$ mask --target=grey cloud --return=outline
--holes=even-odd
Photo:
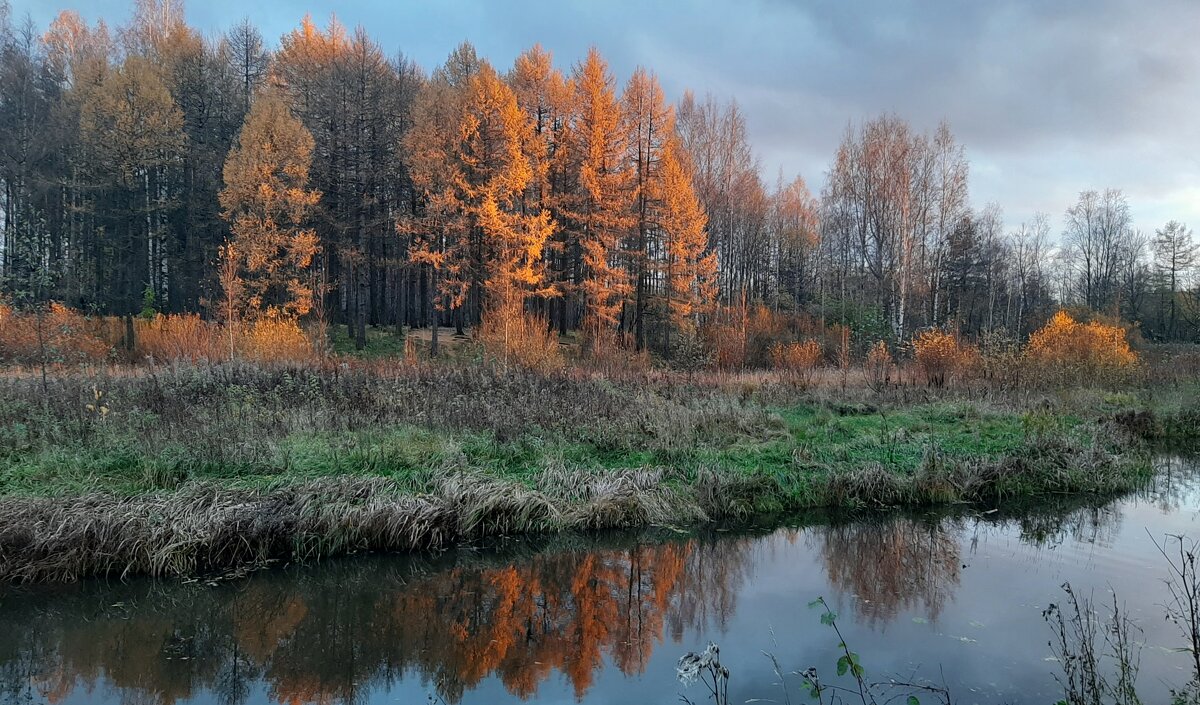
[[[501,67],[535,41],[554,52],[558,63],[567,69],[595,43],[622,79],[639,63],[656,71],[669,95],[679,96],[686,87],[740,100],[769,181],[779,169],[803,175],[816,188],[847,123],[893,111],[925,130],[946,118],[974,160],[973,199],[977,205],[997,200],[1013,223],[1046,209],[1057,219],[1080,189],[1113,186],[1128,191],[1139,226],[1152,229],[1171,217],[1200,223],[1200,119],[1200,91],[1197,86],[1200,46],[1191,36],[1200,24],[1200,4],[1191,0],[1131,1],[1003,0],[998,2],[889,0],[845,1],[756,0],[737,2],[534,1],[451,0],[442,3],[355,0],[351,2],[264,0],[251,4],[229,0],[190,0],[189,19],[204,31],[218,31],[247,14],[272,38],[295,26],[306,10],[322,21],[334,10],[347,25],[363,24],[388,50],[400,49],[429,68],[465,38]],[[83,14],[119,22],[128,16],[128,0],[89,0]],[[28,12],[43,26],[58,9],[56,0],[12,0],[16,15]]]

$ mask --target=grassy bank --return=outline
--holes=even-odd
[[[38,376],[7,375],[0,382],[0,580],[53,580],[112,573],[188,574],[272,559],[306,559],[362,550],[422,550],[494,534],[687,523],[820,506],[879,507],[986,501],[1060,493],[1112,493],[1132,488],[1151,472],[1135,437],[1183,433],[1193,412],[1186,389],[1173,397],[1073,392],[1071,397],[966,398],[907,388],[887,394],[806,392],[767,376],[709,377],[661,374],[610,380],[577,372],[537,375],[488,368],[361,363],[323,367],[265,367],[238,365],[64,373],[43,382]]]

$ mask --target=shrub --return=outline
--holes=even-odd
[[[928,384],[937,388],[942,388],[954,377],[963,377],[978,361],[978,350],[971,346],[962,344],[956,336],[933,328],[918,334],[913,341],[914,361]]]
[[[712,360],[715,367],[721,370],[736,370],[744,368],[746,364],[746,351],[745,340],[740,328],[728,322],[719,322],[706,327],[704,331],[706,342],[706,347],[712,351]]]
[[[840,342],[838,326],[826,326],[824,322],[805,313],[787,313],[774,310],[761,304],[720,307],[702,331],[707,349],[711,351],[713,362],[720,370],[776,367],[772,351],[776,345],[813,340],[824,349],[833,349]]]
[[[193,362],[204,360],[215,362],[229,358],[229,343],[221,327],[214,323],[205,321],[195,314],[164,315],[159,313],[148,320],[135,320],[136,350],[139,358],[150,358],[161,361],[189,360]]]
[[[874,392],[879,392],[890,383],[894,362],[885,342],[877,341],[869,350],[863,364],[867,387]]]
[[[546,372],[561,368],[564,362],[557,334],[551,329],[545,318],[522,312],[507,315],[501,313],[485,316],[479,328],[479,338],[487,355],[494,360],[535,371]]]
[[[671,338],[669,354],[670,366],[675,369],[692,372],[704,369],[713,365],[713,356],[694,327],[687,327]]]
[[[637,351],[632,336],[606,328],[601,330],[590,329],[582,331],[580,337],[580,362],[583,367],[610,377],[623,377],[631,373],[638,374],[644,373],[651,367],[649,353],[645,351]]]
[[[264,318],[241,328],[236,337],[238,351],[240,355],[255,361],[301,361],[313,359],[315,355],[315,349],[312,342],[295,320],[285,318]]]
[[[37,310],[20,312],[0,303],[0,329],[4,330],[0,338],[0,362],[23,365],[54,364],[77,364],[102,361],[111,351],[110,345],[91,331],[86,318],[77,312],[56,302],[50,302]]]
[[[770,357],[773,368],[781,372],[790,379],[801,386],[807,386],[811,383],[814,371],[822,364],[823,352],[821,344],[814,340],[809,340],[804,342],[782,343],[775,343],[770,348]]]
[[[1033,371],[1050,372],[1064,378],[1075,379],[1086,376],[1095,376],[1129,367],[1137,363],[1137,354],[1131,349],[1123,327],[1098,321],[1083,323],[1076,321],[1067,311],[1059,311],[1040,329],[1031,335],[1023,353],[1025,358],[1033,367]]]
[[[1012,336],[1000,331],[992,331],[982,335],[979,340],[980,358],[980,369],[983,377],[992,388],[1000,390],[1011,390],[1017,388],[1020,384],[1022,365],[1020,346]]]

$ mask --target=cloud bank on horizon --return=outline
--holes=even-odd
[[[945,118],[971,157],[973,204],[1000,203],[1010,227],[1042,210],[1057,224],[1080,190],[1116,187],[1128,194],[1136,226],[1149,232],[1172,218],[1200,228],[1200,89],[1200,45],[1192,35],[1200,22],[1200,3],[1190,0],[1164,0],[1150,4],[1129,0],[1012,0],[993,2],[868,0],[864,2],[777,0],[677,3],[462,0],[433,3],[379,0],[263,0],[250,4],[228,0],[189,0],[188,21],[205,33],[218,34],[246,15],[272,44],[309,12],[319,21],[335,13],[346,26],[363,25],[387,52],[401,51],[428,69],[438,64],[460,40],[469,40],[498,67],[507,67],[519,52],[537,42],[553,52],[563,69],[584,56],[589,45],[598,46],[621,81],[639,64],[654,68],[669,96],[676,98],[686,89],[739,101],[768,180],[799,174],[818,189],[846,125],[890,111],[927,130]],[[128,19],[132,0],[11,0],[14,17],[27,15],[43,29],[61,9],[75,9],[88,19],[119,25]]]

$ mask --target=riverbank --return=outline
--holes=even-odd
[[[260,564],[271,559],[309,560],[351,552],[428,550],[495,535],[658,525],[681,526],[713,520],[824,506],[876,508],[1081,493],[1113,494],[1134,488],[1152,472],[1139,437],[1183,434],[1195,423],[1186,393],[1147,400],[1135,393],[971,399],[914,389],[881,394],[808,392],[764,377],[726,378],[662,375],[623,380],[576,373],[537,375],[483,367],[391,366],[273,367],[229,366],[63,373],[52,378],[8,376],[0,384],[4,407],[0,447],[0,579],[10,581],[70,580],[95,575],[187,575]]]

